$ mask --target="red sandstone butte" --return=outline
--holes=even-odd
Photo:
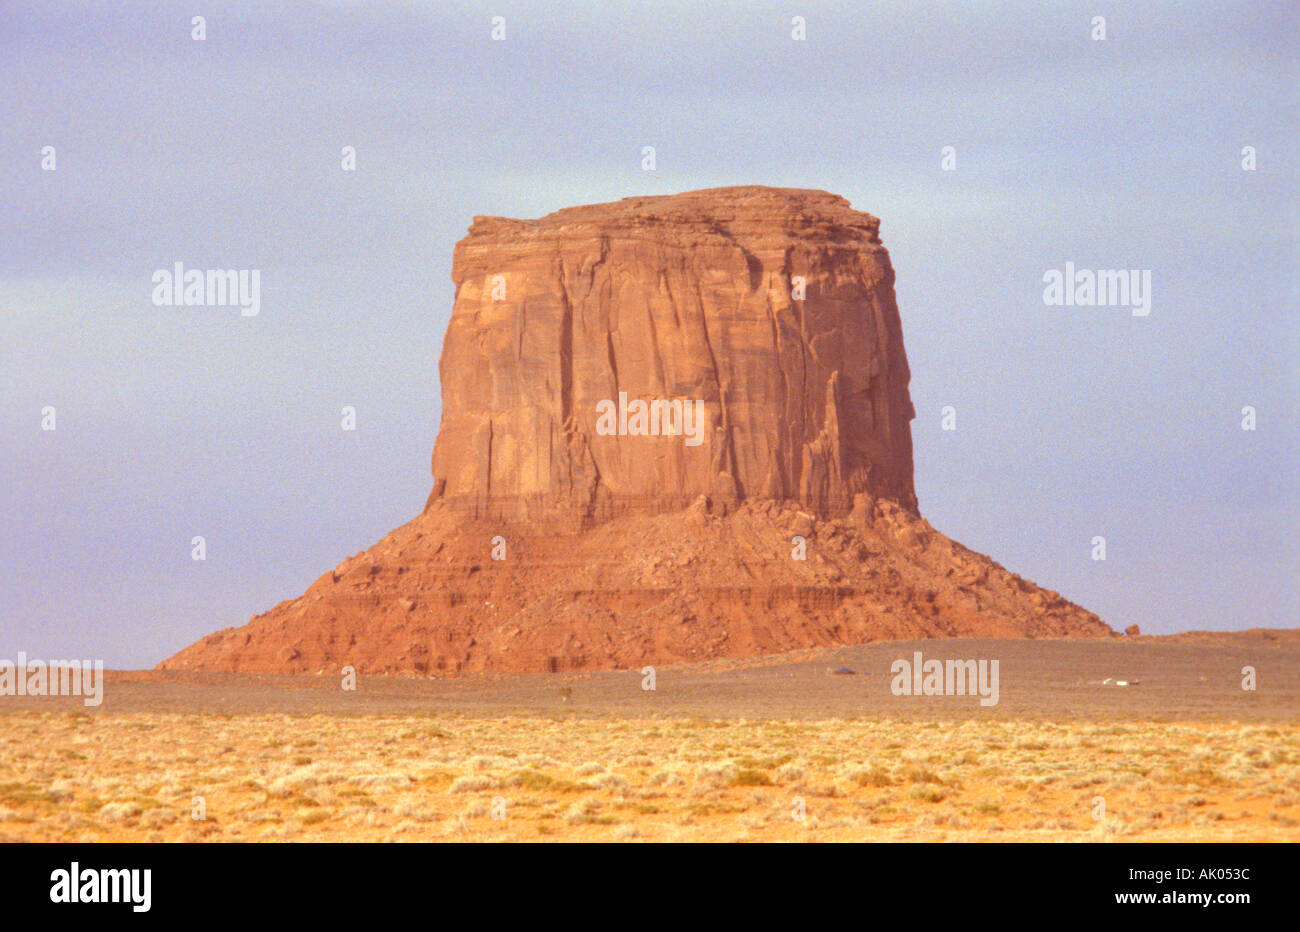
[[[889,256],[879,237],[879,221],[828,192],[750,186],[707,190],[564,209],[537,220],[477,217],[454,254],[455,303],[440,362],[443,414],[433,453],[433,488],[423,514],[324,575],[303,594],[236,628],[212,634],[160,664],[158,668],[280,673],[357,671],[425,676],[442,672],[614,669],[897,638],[961,636],[1111,636],[1112,629],[1092,614],[941,535],[920,516],[914,489],[908,369]]]

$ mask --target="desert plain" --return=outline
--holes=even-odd
[[[362,677],[346,690],[341,677],[161,672],[110,672],[98,708],[72,696],[0,699],[0,841],[1300,841],[1300,638],[1293,630],[1099,640],[964,639],[893,642],[655,668],[652,690],[642,670],[583,674],[465,675],[434,678]],[[983,707],[976,696],[899,696],[891,690],[890,664],[919,650],[928,657],[998,659],[999,702]],[[1254,670],[1255,689],[1242,689],[1245,667]]]

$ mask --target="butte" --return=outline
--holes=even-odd
[[[890,258],[879,236],[879,221],[826,191],[747,187],[722,188],[564,209],[533,221],[478,216],[454,252],[455,303],[440,359],[442,418],[432,457],[433,486],[423,513],[320,577],[307,591],[240,626],[211,634],[158,665],[160,669],[272,673],[333,673],[348,665],[362,673],[422,676],[471,671],[527,672],[620,669],[894,639],[957,637],[1107,637],[1115,634],[1100,618],[937,532],[921,515],[914,487],[909,374]],[[689,408],[704,413],[695,437],[674,429],[672,414]],[[619,430],[597,429],[611,405],[619,406]]]

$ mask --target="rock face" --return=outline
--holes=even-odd
[[[747,498],[798,500],[819,515],[847,514],[858,491],[889,498],[915,512],[907,367],[889,257],[878,236],[879,221],[828,193],[751,187],[714,190],[567,209],[534,221],[478,217],[455,251],[456,301],[441,360],[443,417],[433,456],[434,498],[474,517],[568,518],[581,525],[627,513],[677,510],[704,494],[728,504]],[[623,433],[601,429],[601,407],[630,412]],[[691,436],[662,434],[665,412],[674,426],[699,410]],[[648,416],[639,436],[638,405]]]
[[[417,675],[470,671],[566,671],[742,656],[889,638],[964,636],[1110,636],[1114,632],[1096,616],[942,536],[920,517],[912,477],[909,377],[890,265],[875,219],[826,192],[743,186],[566,209],[535,221],[478,217],[455,251],[456,300],[440,363],[444,414],[433,454],[434,486],[423,514],[244,627],[215,633],[160,664],[160,668],[261,672],[334,672],[348,664],[360,672]]]

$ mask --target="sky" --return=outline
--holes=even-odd
[[[1300,626],[1300,343],[1297,199],[1300,7],[1291,2],[749,3],[90,2],[5,0],[0,5],[0,657],[95,658],[112,668],[146,668],[210,631],[246,623],[420,512],[433,481],[428,466],[440,415],[437,361],[452,305],[451,250],[476,215],[535,217],[566,206],[741,183],[826,189],[877,216],[893,263],[912,380],[916,482],[921,511],[938,530],[1097,613],[1114,627],[1156,632]],[[247,318],[235,307],[156,306],[152,274],[179,261],[189,268],[259,269],[261,313]],[[1043,275],[1069,261],[1079,268],[1151,270],[1151,310],[1045,305]],[[340,429],[342,407],[356,408],[357,430]],[[356,150],[356,171],[342,170],[343,147]],[[655,147],[655,171],[643,170],[642,147]],[[193,537],[206,539],[206,560],[192,559]]]

